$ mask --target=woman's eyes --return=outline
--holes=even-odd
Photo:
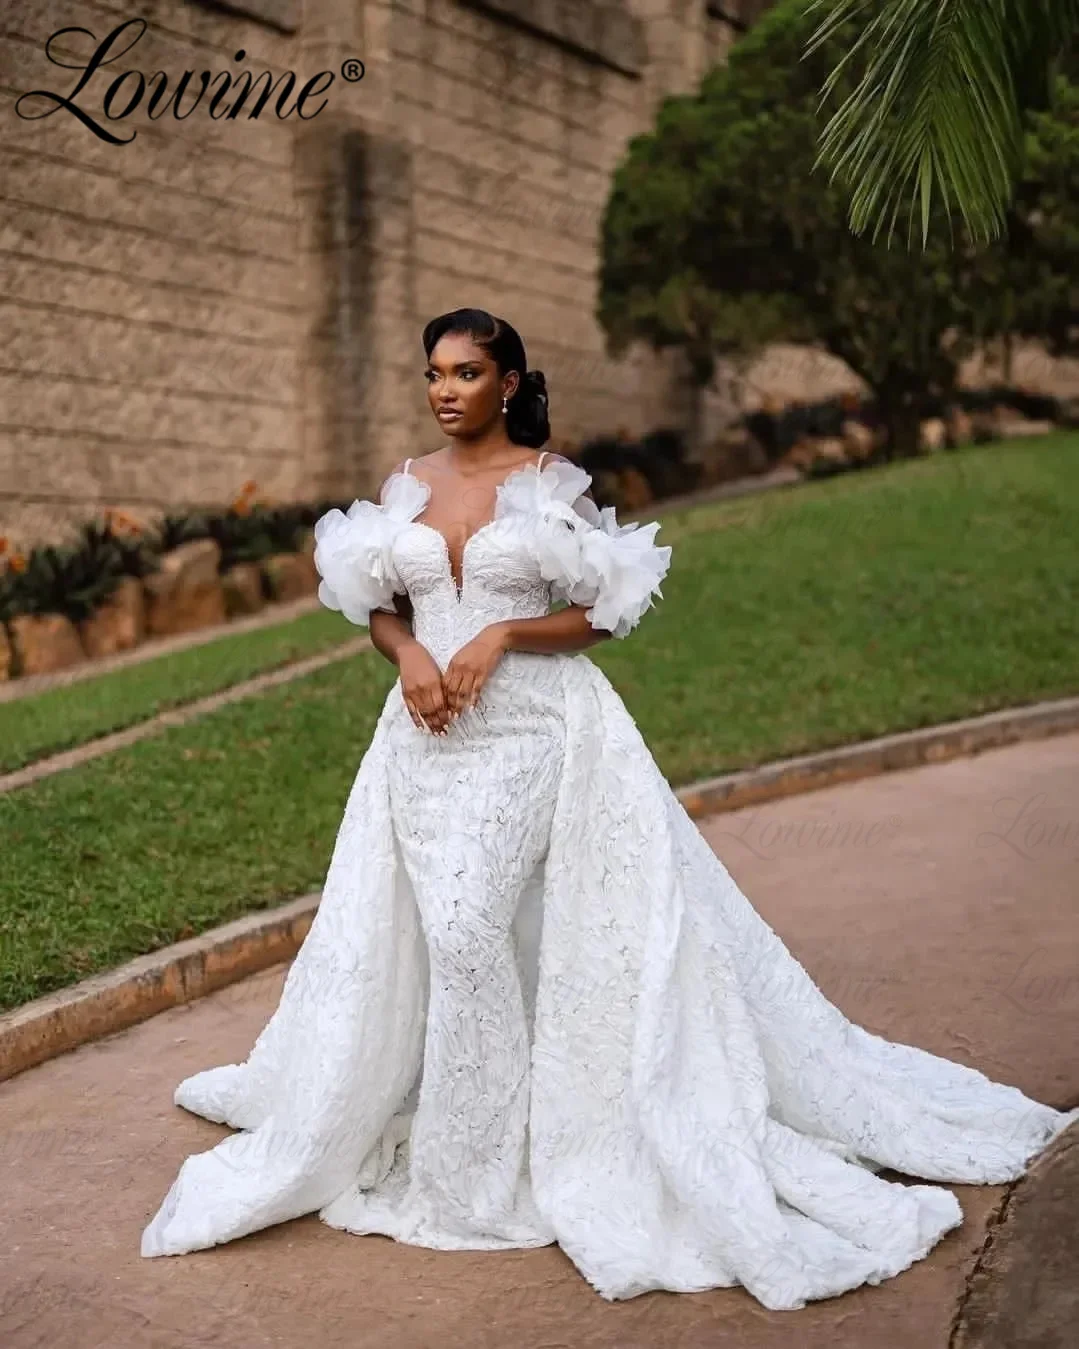
[[[466,370],[459,372],[462,379],[474,379],[479,377],[480,372],[475,370]],[[425,375],[426,380],[430,382],[439,377],[438,372],[429,370]]]

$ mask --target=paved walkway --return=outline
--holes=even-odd
[[[171,1105],[173,1085],[193,1070],[242,1058],[276,1003],[283,972],[277,969],[34,1069],[0,1087],[0,1342],[8,1349],[126,1349],[319,1345],[334,1349],[695,1349],[699,1346],[946,1349],[958,1305],[978,1269],[987,1226],[1005,1195],[1002,1188],[956,1187],[967,1220],[924,1260],[894,1280],[788,1313],[768,1313],[739,1288],[692,1295],[658,1293],[611,1305],[591,1291],[558,1248],[506,1253],[435,1252],[333,1231],[311,1216],[204,1253],[150,1261],[138,1256],[139,1236],[187,1154],[213,1145],[226,1131]],[[834,1002],[866,1028],[966,1062],[1059,1107],[1079,1103],[1079,1059],[1074,1050],[1079,998],[1079,917],[1074,904],[1079,857],[1079,735],[1072,734],[709,818],[701,827],[741,885]]]

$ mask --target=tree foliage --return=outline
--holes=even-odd
[[[1028,129],[1028,150],[1011,239],[980,247],[953,220],[938,198],[931,206],[928,244],[920,255],[878,244],[848,229],[846,193],[816,163],[822,117],[818,94],[830,71],[842,70],[832,89],[841,98],[859,78],[855,63],[840,64],[855,35],[853,24],[840,25],[806,56],[807,38],[814,30],[805,0],[786,0],[731,52],[728,64],[711,71],[696,94],[666,99],[652,131],[634,138],[614,178],[603,224],[598,316],[615,357],[635,340],[683,348],[700,383],[712,377],[716,357],[751,357],[769,342],[783,340],[817,345],[843,359],[875,391],[898,453],[916,449],[920,406],[927,394],[945,395],[954,388],[960,362],[983,341],[1009,329],[1028,332],[1069,310],[1078,210],[1067,180],[1076,165],[1077,112],[1073,85],[1062,91],[1063,111],[1039,114]]]

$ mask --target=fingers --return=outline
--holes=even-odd
[[[482,684],[481,680],[475,679],[458,684],[456,691],[446,691],[440,699],[437,693],[405,699],[406,706],[413,721],[418,729],[434,734],[444,734],[461,714],[475,707],[478,703]]]
[[[460,668],[455,666],[452,661],[443,676],[443,687],[445,699],[451,718],[455,718],[463,709],[463,704],[461,698],[461,688],[464,676]]]
[[[448,723],[449,715],[440,680],[428,685],[413,685],[407,693],[403,693],[403,698],[411,719],[418,729],[426,732],[438,734],[444,730]]]
[[[450,709],[446,700],[441,679],[422,690],[417,699],[419,711],[428,730],[435,734],[442,734],[447,730],[450,719]]]
[[[461,677],[455,686],[447,691],[447,701],[454,717],[458,716],[474,707],[478,701],[483,679],[476,677]]]
[[[421,709],[421,715],[427,729],[434,734],[442,734],[446,731],[449,721],[449,712],[443,701],[436,704],[432,703]]]
[[[445,698],[452,717],[456,717],[468,707],[467,682],[464,676],[459,672],[451,675],[445,680]]]
[[[470,668],[468,663],[456,664],[452,659],[443,677],[446,701],[452,713],[458,715],[473,708],[477,705],[486,677],[482,669]]]
[[[405,697],[404,702],[411,718],[418,729],[425,732],[430,730],[412,699]]]
[[[437,712],[431,711],[423,712],[411,706],[409,708],[412,719],[417,728],[425,733],[434,734],[442,734],[445,728],[445,721]]]
[[[485,680],[484,671],[471,669],[466,664],[455,666],[451,663],[439,681],[413,686],[404,699],[416,728],[435,734],[445,734],[458,716],[477,707]]]

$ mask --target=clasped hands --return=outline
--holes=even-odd
[[[429,651],[418,641],[411,642],[399,652],[398,662],[403,699],[413,721],[419,729],[443,736],[461,713],[475,706],[487,680],[508,648],[508,627],[500,622],[489,625],[456,652],[443,672]]]

